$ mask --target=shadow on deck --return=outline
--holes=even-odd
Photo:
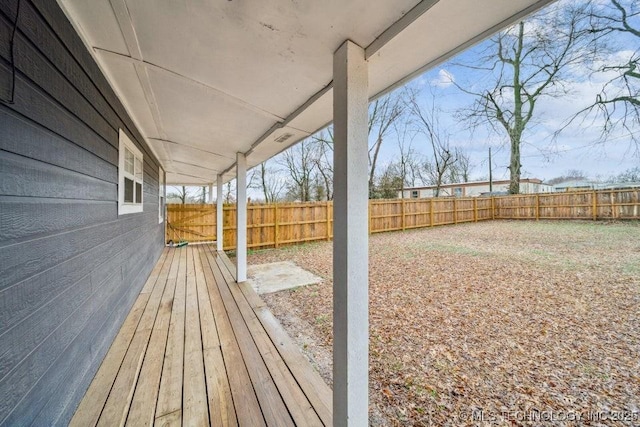
[[[225,257],[206,245],[165,250],[131,310],[74,416],[71,425],[81,426],[98,425],[242,425],[247,426],[332,425],[331,391],[302,354],[248,283],[236,284],[232,276],[233,268]]]

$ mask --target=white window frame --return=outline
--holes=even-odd
[[[119,131],[119,157],[118,180],[118,215],[137,213],[143,211],[144,195],[144,160],[142,152],[138,149],[132,141],[121,128]],[[129,179],[133,180],[133,198],[134,202],[125,202],[125,177]],[[132,174],[125,170],[125,155],[126,149],[134,155],[134,173]],[[141,186],[140,195],[140,202],[136,204],[136,185],[138,182]]]
[[[410,198],[419,198],[419,190],[412,190],[411,193]]]
[[[165,211],[164,207],[166,201],[165,190],[164,173],[163,169],[159,166],[159,177],[158,182],[159,194],[158,198],[159,212],[159,223],[163,223],[164,219]]]

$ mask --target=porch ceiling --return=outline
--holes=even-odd
[[[247,153],[248,166],[253,167],[332,122],[332,87],[333,53],[347,38],[365,48],[369,64],[370,96],[375,97],[546,4],[552,0],[392,0],[319,0],[166,0],[144,1],[118,0],[58,0],[165,169],[168,183],[201,184],[214,182],[217,174],[224,173],[225,182],[234,178],[235,152]]]

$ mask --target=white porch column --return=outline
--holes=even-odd
[[[237,236],[236,253],[236,280],[238,283],[246,281],[247,277],[247,216],[246,175],[247,173],[246,158],[243,153],[237,153],[237,160],[236,164],[237,172],[237,180],[236,178],[237,188],[236,192],[237,198],[236,231]]]
[[[334,54],[333,102],[334,106],[334,177],[333,310],[333,408],[334,426],[368,426],[368,193],[368,133],[367,129],[368,115],[368,72],[364,49],[347,40]]]
[[[217,250],[222,252],[223,248],[224,231],[223,224],[223,203],[224,199],[223,192],[223,179],[222,175],[217,175],[217,184],[216,215],[216,236]]]

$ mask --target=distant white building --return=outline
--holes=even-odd
[[[459,197],[476,197],[491,191],[489,181],[476,181],[470,182],[446,184],[440,185],[439,197],[448,197],[452,196]],[[554,192],[553,186],[542,183],[541,179],[532,178],[520,179],[520,193],[525,194]],[[425,186],[406,188],[398,193],[398,198],[426,198],[435,197],[436,190],[436,186]],[[493,193],[507,193],[509,189],[510,180],[500,180],[498,181],[493,181],[492,189]]]
[[[582,179],[572,179],[552,184],[555,192],[580,191],[587,190],[592,190],[597,189],[598,184],[595,182]]]
[[[615,189],[640,188],[640,182],[624,182],[620,183],[616,182],[597,182],[585,180],[576,180],[574,179],[561,182],[554,184],[553,187],[555,192],[583,191],[592,190],[611,190]]]

